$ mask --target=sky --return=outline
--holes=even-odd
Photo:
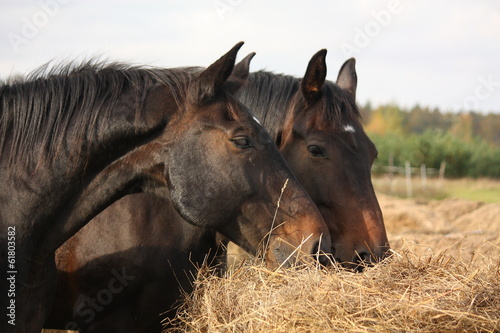
[[[194,66],[208,66],[239,41],[246,42],[239,54],[239,60],[252,51],[257,53],[251,64],[252,72],[261,69],[302,77],[312,55],[322,48],[327,48],[328,79],[334,81],[343,62],[355,56],[358,79],[357,101],[362,106],[369,100],[373,106],[394,102],[407,109],[417,104],[452,112],[476,111],[485,114],[491,112],[500,113],[500,0],[455,1],[405,0],[302,0],[27,0],[0,0],[0,80],[15,74],[25,74],[50,61],[57,63],[98,57],[104,60],[121,61],[133,64],[165,67]]]

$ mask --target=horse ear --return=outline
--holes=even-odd
[[[199,74],[190,85],[188,96],[190,102],[194,104],[202,104],[209,101],[224,89],[224,85],[233,70],[237,54],[239,50],[244,43],[239,41],[234,47],[215,62]]]
[[[256,53],[252,52],[235,65],[230,77],[231,78],[236,77],[234,78],[246,80],[248,78],[249,74],[249,69],[251,60],[252,60]]]
[[[355,58],[350,58],[343,64],[339,72],[337,80],[337,85],[344,90],[345,90],[353,97],[354,101],[356,97],[357,79],[357,75],[355,67],[356,62]]]
[[[249,76],[250,63],[252,59],[256,53],[252,52],[234,66],[233,70],[230,76],[226,82],[226,91],[232,94],[236,93],[244,84]]]
[[[302,91],[307,101],[314,101],[319,95],[326,78],[326,74],[327,70],[326,65],[326,55],[327,51],[326,49],[322,49],[315,54],[310,60],[305,74],[301,84]]]

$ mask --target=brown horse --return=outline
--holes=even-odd
[[[371,184],[370,167],[376,155],[376,149],[364,132],[359,120],[360,116],[355,103],[356,75],[352,58],[341,68],[337,85],[325,80],[326,72],[325,57],[326,53],[323,49],[311,59],[303,81],[293,77],[265,72],[250,73],[250,80],[236,94],[251,106],[281,147],[283,152],[297,172],[327,219],[332,238],[336,240],[333,249],[338,260],[348,267],[361,269],[363,265],[381,259],[388,247],[382,216]],[[58,251],[59,283],[58,300],[48,327],[71,328],[80,327],[83,331],[108,332],[127,330],[131,332],[149,332],[160,331],[160,313],[171,308],[181,293],[170,285],[176,282],[176,276],[189,276],[194,280],[195,264],[213,260],[204,256],[210,252],[210,257],[214,256],[217,245],[213,231],[193,227],[180,221],[172,221],[174,215],[165,203],[147,195],[134,195],[122,199],[99,216]],[[113,278],[112,270],[125,269],[134,279],[112,297],[112,301],[96,302],[100,291],[107,290],[109,281]],[[243,79],[247,74],[252,54],[236,65],[232,75]],[[99,245],[94,242],[99,230],[106,230],[115,235]],[[178,282],[183,290],[190,291],[191,285],[181,278]],[[301,127],[304,123],[310,127],[307,131]],[[168,245],[175,242],[176,248]]]
[[[45,327],[63,329],[78,329],[82,332],[161,332],[162,328],[161,322],[162,318],[173,317],[176,303],[180,298],[181,291],[190,292],[198,267],[205,263],[209,265],[215,264],[218,246],[215,231],[194,226],[186,222],[175,210],[171,204],[151,195],[143,193],[125,196],[100,214],[60,248],[56,254],[58,273],[56,299],[52,313]]]
[[[367,264],[375,262],[384,257],[389,247],[382,214],[371,181],[371,167],[377,155],[377,150],[364,131],[360,120],[361,116],[355,101],[356,97],[357,79],[354,59],[347,60],[340,69],[336,84],[326,80],[326,50],[320,50],[310,60],[304,78],[300,80],[291,76],[275,74],[263,71],[250,74],[249,83],[235,95],[240,101],[251,108],[254,114],[269,132],[294,173],[320,210],[328,226],[332,240],[332,251],[337,261],[350,268],[360,269]],[[244,72],[254,54],[250,54],[236,66]]]
[[[56,249],[105,208],[124,195],[139,192],[150,192],[168,201],[183,219],[197,226],[213,228],[255,254],[261,249],[267,259],[281,264],[296,253],[295,246],[312,255],[330,247],[330,239],[323,219],[312,201],[294,177],[264,129],[254,121],[249,111],[231,95],[241,86],[238,80],[229,79],[237,53],[243,43],[239,43],[205,70],[176,69],[155,70],[114,65],[104,66],[87,64],[80,67],[63,67],[41,76],[39,72],[24,81],[0,86],[0,186],[0,259],[2,274],[0,281],[1,307],[11,316],[0,321],[1,332],[39,332],[44,322],[44,312],[50,309],[53,277],[50,273]],[[269,240],[268,247],[264,249],[262,242],[266,235]],[[276,210],[276,201],[282,193],[281,206]],[[288,179],[284,192],[279,191]]]

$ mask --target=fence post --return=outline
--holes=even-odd
[[[411,162],[407,161],[405,163],[405,168],[406,184],[407,194],[407,198],[411,198],[412,196],[412,191],[411,172],[411,168],[410,163]]]
[[[421,183],[421,189],[425,191],[427,185],[426,176],[427,172],[425,163],[423,163],[420,165]]]
[[[394,156],[392,152],[389,155],[389,160],[388,158],[389,166],[389,182],[390,194],[393,195],[394,193]]]
[[[439,187],[441,187],[443,186],[444,176],[446,165],[446,161],[443,160],[440,165],[439,174],[439,183],[438,181]]]

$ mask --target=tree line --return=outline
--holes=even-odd
[[[368,103],[362,107],[364,127],[367,133],[376,145],[379,152],[374,171],[382,171],[377,167],[389,165],[391,158],[395,166],[402,166],[408,160],[414,167],[424,164],[429,168],[439,168],[442,161],[446,161],[446,176],[455,178],[462,177],[481,177],[500,178],[500,114],[491,113],[486,115],[473,112],[461,113],[441,112],[438,108],[433,109],[417,105],[408,110],[393,104],[382,105],[374,108]]]

